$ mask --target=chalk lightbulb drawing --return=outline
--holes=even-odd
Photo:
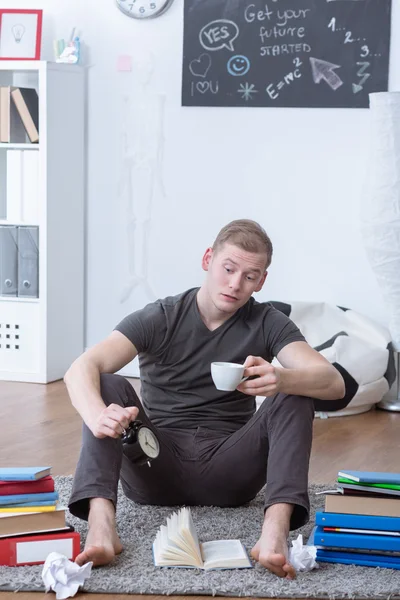
[[[21,24],[16,24],[12,27],[12,31],[15,41],[18,43],[20,43],[25,32],[25,27]]]

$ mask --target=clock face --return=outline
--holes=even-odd
[[[153,459],[158,456],[160,450],[158,441],[156,437],[152,431],[148,427],[142,426],[138,431],[138,441],[143,452],[148,456]]]
[[[133,18],[143,19],[148,18],[153,18],[159,16],[169,8],[173,1],[174,0],[116,0],[117,5],[124,14]]]

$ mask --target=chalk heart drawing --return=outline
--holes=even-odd
[[[207,54],[203,52],[198,58],[191,61],[189,65],[189,68],[193,76],[201,77],[205,78],[211,66],[211,57]]]
[[[207,92],[210,88],[210,82],[206,81],[207,82],[199,81],[197,82],[196,83],[196,88],[199,92],[203,94]]]

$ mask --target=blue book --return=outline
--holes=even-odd
[[[331,551],[328,552],[323,550],[318,549],[316,558],[317,562],[335,563],[373,567],[380,567],[400,570],[400,557],[395,557],[383,555],[365,554],[349,552]]]
[[[54,503],[59,498],[58,492],[49,492],[47,493],[30,494],[12,495],[0,496],[0,506],[9,505],[15,505],[17,504],[24,505],[31,502],[33,506],[38,505],[37,502],[46,501],[51,501]]]
[[[314,533],[314,545],[333,548],[367,549],[372,550],[395,551],[400,552],[400,537],[383,535],[349,533],[329,532],[325,532],[322,527],[317,526]]]
[[[318,511],[315,518],[316,525],[323,527],[336,527],[341,528],[364,529],[382,531],[388,532],[386,531],[400,532],[400,517],[372,516],[367,515],[335,513]]]
[[[400,485],[400,474],[396,473],[386,472],[378,472],[356,471],[351,470],[349,471],[339,471],[338,477],[342,477],[356,482],[365,483],[370,483],[389,484]]]
[[[0,481],[28,481],[37,480],[42,478],[50,474],[51,467],[47,466],[45,467],[20,467],[0,468]]]
[[[22,502],[18,503],[6,504],[2,504],[1,503],[0,508],[12,508],[36,506],[55,506],[57,502],[58,501],[55,500],[51,501],[44,501],[28,502],[24,503]]]

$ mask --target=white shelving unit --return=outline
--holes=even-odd
[[[37,225],[39,229],[39,298],[33,298],[0,296],[0,380],[46,383],[62,378],[71,363],[84,350],[84,96],[85,92],[84,69],[78,66],[38,61],[0,61],[0,86],[35,87],[39,97],[39,144],[0,143],[0,164],[4,166],[0,171],[0,225]],[[8,149],[28,150],[39,154],[38,217],[36,223],[14,222],[7,220],[6,208],[5,159]]]

